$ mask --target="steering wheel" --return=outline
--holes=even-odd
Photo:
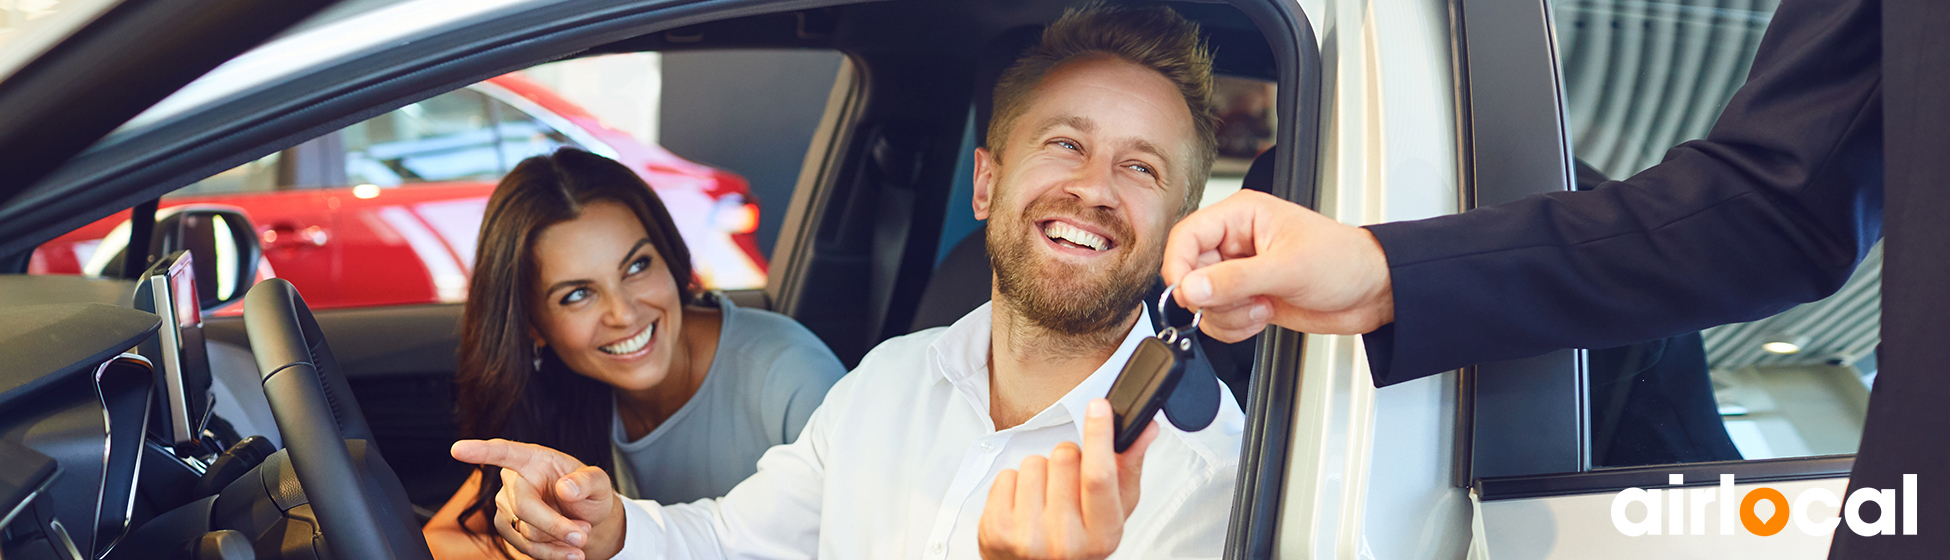
[[[294,286],[282,279],[270,279],[253,286],[244,301],[245,327],[263,380],[263,388],[297,477],[316,518],[330,556],[344,560],[431,560],[431,553],[419,529],[402,485],[380,456],[367,423],[314,318]],[[363,440],[358,453],[348,448],[348,440]]]

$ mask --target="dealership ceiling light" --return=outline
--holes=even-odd
[[[1786,355],[1800,353],[1809,343],[1808,337],[1777,334],[1766,338],[1762,345],[1763,349],[1771,353]]]

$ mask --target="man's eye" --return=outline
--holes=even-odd
[[[633,275],[648,269],[651,263],[651,259],[647,256],[642,256],[631,262],[626,270],[626,274]]]
[[[568,305],[582,301],[590,297],[591,291],[587,288],[576,288],[563,296],[559,303],[562,305]]]
[[[1075,142],[1065,139],[1055,139],[1051,143],[1065,149],[1076,151],[1081,151],[1081,148]]]
[[[1126,168],[1142,173],[1156,177],[1157,173],[1150,167],[1143,164],[1135,163],[1126,165]]]

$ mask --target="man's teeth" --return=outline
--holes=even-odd
[[[624,355],[639,351],[646,346],[653,336],[655,329],[654,322],[641,333],[629,339],[610,345],[599,347],[604,352],[617,355]]]
[[[1061,222],[1051,221],[1045,227],[1043,233],[1052,240],[1061,241],[1067,241],[1073,244],[1099,251],[1105,250],[1108,244],[1107,240],[1101,236]]]

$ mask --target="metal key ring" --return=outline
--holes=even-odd
[[[1166,321],[1167,328],[1173,328],[1168,323],[1167,305],[1171,298],[1171,295],[1177,286],[1177,284],[1171,284],[1164,290],[1158,303],[1158,315],[1161,321]],[[1202,319],[1203,311],[1204,310],[1200,309],[1194,312],[1194,316],[1190,325],[1182,329],[1177,329],[1181,332],[1192,332],[1197,330]]]

